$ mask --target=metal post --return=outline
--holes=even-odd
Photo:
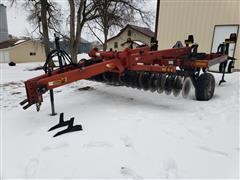
[[[54,98],[54,94],[53,90],[50,90],[50,95],[51,109],[52,111],[51,116],[54,116],[58,114],[55,112]]]
[[[54,116],[58,114],[55,112],[54,96],[54,92],[51,88],[50,92],[50,96],[51,110],[51,114],[49,115]],[[61,57],[59,53],[60,53],[59,50],[60,52],[59,37],[58,38],[56,34],[55,34],[54,33],[55,39],[56,49],[58,50],[58,54],[57,52],[60,68],[61,70],[62,68],[62,61]],[[49,71],[49,76],[51,76],[51,71]]]
[[[56,50],[59,52],[57,54],[59,63],[60,69],[63,70],[63,65],[62,58],[60,54],[60,49],[61,51],[59,41],[60,40],[58,36],[55,34],[54,33],[55,39]]]

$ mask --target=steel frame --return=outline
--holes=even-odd
[[[185,47],[168,49],[156,51],[153,51],[148,47],[133,49],[126,49],[120,52],[102,52],[95,48],[89,52],[89,56],[94,59],[98,59],[102,62],[88,66],[84,66],[84,64],[81,60],[78,65],[74,64],[64,65],[57,69],[43,75],[27,80],[25,84],[27,95],[27,99],[19,103],[23,105],[27,103],[22,109],[26,109],[36,103],[38,111],[43,99],[42,94],[48,91],[79,80],[86,79],[107,72],[115,72],[121,75],[125,70],[154,72],[177,74],[184,77],[190,76],[193,82],[193,83],[199,75],[200,69],[205,70],[215,64],[227,61],[229,57],[227,54],[219,53],[213,53],[209,54],[203,53],[197,53],[197,46],[195,43],[194,45]]]

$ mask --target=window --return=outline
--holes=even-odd
[[[114,48],[118,48],[118,42],[114,42]]]
[[[128,36],[131,36],[131,30],[128,30]]]
[[[36,52],[30,52],[30,56],[36,56]]]
[[[129,43],[133,42],[132,41],[131,38],[128,38],[127,41]]]

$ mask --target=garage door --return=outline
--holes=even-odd
[[[213,38],[212,47],[211,52],[217,52],[217,47],[218,49],[219,44],[223,43],[225,40],[225,39],[229,38],[231,33],[235,33],[238,34],[239,25],[216,25],[214,29]],[[236,48],[236,45],[234,44],[230,44],[229,49],[229,56],[234,57],[235,52]],[[219,71],[219,65],[215,65],[210,68],[211,71]]]
[[[9,63],[10,59],[9,61],[9,52],[7,51],[0,51],[0,63]]]

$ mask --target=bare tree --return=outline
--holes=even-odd
[[[135,19],[135,15],[139,14],[144,21],[146,18],[146,12],[141,10],[141,9],[138,5],[139,2],[143,2],[146,0],[68,0],[69,8],[69,34],[65,35],[60,32],[59,27],[61,14],[59,9],[57,7],[57,3],[52,0],[26,0],[24,5],[30,9],[28,20],[32,22],[36,25],[36,30],[38,29],[42,37],[45,48],[46,55],[48,55],[50,51],[49,41],[50,31],[57,32],[61,35],[66,39],[70,41],[70,52],[73,62],[77,62],[77,57],[78,49],[81,39],[81,35],[83,28],[86,23],[94,21],[98,26],[94,27],[102,31],[104,35],[104,39],[102,42],[104,45],[104,49],[106,50],[107,37],[109,33],[110,28],[115,27],[121,27],[128,22],[133,22]],[[19,0],[11,0],[12,4]]]
[[[97,10],[96,10],[99,5],[98,1],[90,0],[68,0],[69,8],[70,9],[69,14],[69,29],[70,29],[69,34],[65,34],[61,33],[59,29],[59,25],[61,22],[58,17],[62,17],[60,11],[57,7],[56,1],[50,0],[25,0],[24,3],[25,8],[29,9],[30,11],[29,15],[28,20],[33,23],[36,27],[34,31],[39,30],[39,33],[42,37],[43,42],[45,46],[46,55],[48,55],[50,51],[49,41],[50,31],[56,32],[60,35],[66,39],[70,41],[70,52],[73,62],[77,62],[77,58],[78,48],[81,40],[81,36],[82,30],[86,22],[93,20],[99,16]],[[12,4],[19,2],[21,0],[10,0]]]
[[[97,1],[91,0],[68,0],[69,5],[70,9],[70,51],[73,62],[77,62],[77,57],[78,49],[81,39],[81,35],[83,28],[85,24],[86,23],[98,17],[99,17],[99,15],[97,11],[97,6],[98,8],[99,4]]]
[[[49,0],[25,0],[23,3],[24,8],[28,9],[29,10],[29,14],[27,20],[35,26],[35,27],[32,33],[34,33],[37,29],[40,35],[45,48],[45,53],[47,56],[50,52],[50,41],[49,37],[50,35],[50,31],[57,32],[59,32],[60,23],[61,21],[59,17],[61,16],[60,10],[61,9],[57,8],[57,3]],[[15,0],[11,0],[11,5],[21,1]]]
[[[48,24],[47,16],[47,12],[48,4],[47,0],[42,0],[40,1],[41,5],[41,16],[40,20],[42,24],[43,40],[44,45],[45,49],[46,56],[50,53],[49,40]]]
[[[111,29],[121,28],[127,24],[130,23],[135,23],[137,20],[137,16],[140,16],[141,19],[148,27],[151,22],[151,17],[150,12],[142,10],[142,9],[139,4],[144,4],[146,0],[96,0],[94,1],[98,1],[99,5],[97,9],[97,11],[99,15],[100,16],[92,21],[95,23],[88,24],[88,27],[91,31],[94,36],[100,41],[103,46],[103,50],[106,51],[107,47],[107,41],[109,33]],[[96,32],[97,31],[103,34],[103,41]]]

